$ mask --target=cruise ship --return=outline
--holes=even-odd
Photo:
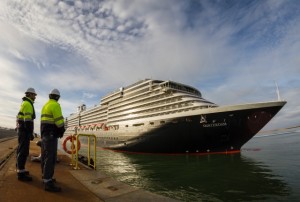
[[[220,106],[208,100],[203,98],[201,92],[193,87],[172,81],[145,79],[111,93],[101,99],[101,103],[89,109],[84,105],[79,106],[77,112],[67,117],[65,122],[67,130],[64,136],[65,137],[71,134],[94,134],[97,138],[97,146],[102,148],[126,152],[159,153],[168,153],[172,154],[179,153],[207,153],[230,152],[239,152],[242,146],[267,124],[286,103],[286,101],[275,101],[244,104],[228,106]]]

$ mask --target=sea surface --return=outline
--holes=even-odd
[[[118,180],[127,184],[137,187],[162,195],[182,201],[206,201],[210,202],[229,201],[268,201],[272,202],[277,201],[300,201],[300,127],[287,130],[280,130],[257,135],[242,148],[241,153],[235,154],[185,155],[164,155],[142,154],[132,154],[120,153],[107,150],[99,150],[97,156],[97,169]]]

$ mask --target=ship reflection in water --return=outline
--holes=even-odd
[[[188,155],[170,155],[172,156],[162,155],[127,154],[104,150],[101,150],[98,154],[98,170],[103,171],[114,178],[127,184],[183,201],[240,201],[275,200],[290,195],[290,190],[288,186],[282,179],[282,177],[273,173],[271,168],[261,162],[257,162],[240,154],[220,155],[200,155],[196,156]]]

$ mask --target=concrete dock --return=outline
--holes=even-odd
[[[124,202],[130,202],[137,201],[146,202],[150,201],[161,202],[172,202],[176,200],[155,194],[149,192],[117,181],[107,176],[101,172],[89,168],[82,164],[79,164],[80,168],[79,170],[74,170],[70,163],[71,162],[70,157],[60,150],[58,154],[59,163],[56,164],[55,175],[57,185],[62,188],[62,192],[57,193],[45,192],[41,177],[41,168],[40,163],[31,161],[31,156],[38,156],[41,148],[36,145],[37,137],[30,145],[30,154],[25,166],[34,180],[31,182],[22,182],[17,179],[15,163],[16,163],[16,157],[15,150],[17,146],[17,138],[13,138],[0,146],[0,155],[2,162],[0,166],[0,201],[6,202],[23,201],[23,202],[32,201],[57,202],[62,201],[66,202],[73,201],[87,201]]]

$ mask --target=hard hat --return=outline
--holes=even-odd
[[[30,87],[30,88],[27,89],[25,93],[26,94],[27,93],[31,93],[37,95],[35,91],[35,89]]]
[[[56,95],[60,96],[60,93],[58,89],[54,89],[52,90],[51,90],[49,94]]]

